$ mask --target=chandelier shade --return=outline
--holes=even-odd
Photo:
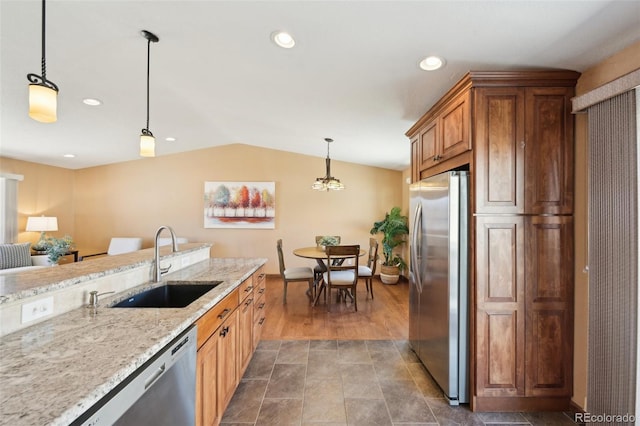
[[[26,76],[29,82],[29,116],[34,120],[45,123],[51,123],[57,121],[57,95],[59,90],[56,84],[48,80],[46,76],[46,57],[45,53],[46,39],[45,25],[46,23],[46,1],[42,0],[42,26],[41,31],[42,45],[41,68],[41,75],[30,73]]]
[[[325,161],[326,167],[326,173],[324,177],[318,177],[311,187],[314,190],[322,191],[337,190],[341,190],[345,189],[344,184],[341,183],[340,180],[332,176],[331,177],[330,165],[329,144],[334,141],[330,138],[323,139],[327,142],[327,157]]]

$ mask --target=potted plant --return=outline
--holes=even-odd
[[[339,245],[339,242],[337,238],[333,236],[323,236],[318,240],[318,244],[323,252],[326,248],[326,246],[335,246]]]
[[[66,235],[62,238],[48,237],[43,245],[45,249],[49,262],[54,265],[58,263],[60,258],[61,257],[69,253],[72,248],[74,243],[71,237]]]
[[[408,220],[406,216],[402,215],[400,207],[393,207],[390,212],[386,213],[383,220],[375,222],[370,232],[372,234],[383,233],[382,246],[384,260],[381,265],[381,270],[380,274],[381,280],[384,284],[393,284],[397,283],[401,271],[405,269],[407,265],[400,255],[394,253],[394,249],[405,242],[404,236],[409,234],[408,224]]]

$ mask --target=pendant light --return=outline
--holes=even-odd
[[[334,141],[330,138],[326,138],[324,139],[327,143],[326,174],[323,178],[317,178],[313,185],[312,184],[312,189],[321,191],[338,190],[342,190],[346,187],[337,179],[331,176],[330,167],[329,144]]]
[[[155,140],[153,135],[149,128],[149,91],[150,57],[150,46],[151,42],[158,42],[159,38],[151,32],[142,29],[141,33],[148,41],[147,57],[146,94],[146,127],[141,131],[140,142],[140,156],[147,157],[155,157]]]
[[[51,123],[57,121],[57,101],[58,87],[46,78],[45,34],[45,26],[46,18],[45,13],[46,9],[45,0],[42,0],[42,30],[41,34],[42,42],[42,49],[41,66],[42,74],[41,76],[31,73],[26,76],[29,82],[29,116],[34,120],[46,123]]]

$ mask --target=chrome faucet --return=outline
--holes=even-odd
[[[170,231],[172,242],[172,252],[178,252],[178,246],[176,236],[172,228],[168,226],[160,226],[156,232],[154,242],[154,267],[155,269],[153,282],[160,282],[162,275],[168,272],[171,267],[171,265],[165,268],[160,268],[160,261],[158,241],[160,235],[162,230],[166,229]]]

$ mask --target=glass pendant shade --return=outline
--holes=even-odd
[[[145,157],[155,157],[155,139],[152,134],[142,134],[140,137],[140,156]]]
[[[38,84],[29,84],[29,116],[34,120],[45,123],[57,122],[57,91],[44,85]]]

